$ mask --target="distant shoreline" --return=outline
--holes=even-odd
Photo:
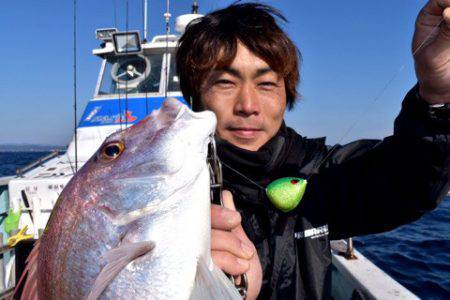
[[[46,145],[24,144],[0,144],[0,153],[3,152],[50,152],[56,150],[60,151],[64,151],[68,148],[66,146],[52,145]]]

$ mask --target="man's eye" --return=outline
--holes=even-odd
[[[215,83],[215,85],[228,86],[233,84],[233,82],[229,80],[223,79],[219,80],[218,79]]]
[[[225,79],[221,79],[214,82],[214,86],[215,86],[220,89],[232,89],[235,85],[235,83],[233,81]]]
[[[269,81],[265,81],[267,82],[262,82],[258,84],[258,85],[262,87],[269,88],[277,87],[277,84],[275,82]]]

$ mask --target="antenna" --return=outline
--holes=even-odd
[[[144,27],[144,35],[143,40],[146,41],[147,41],[147,0],[144,0],[144,21],[143,19]]]
[[[198,10],[199,6],[198,5],[198,1],[196,0],[193,1],[192,10],[192,14],[198,14]]]
[[[113,4],[114,16],[114,24],[115,26],[113,27],[118,28],[117,23],[117,9],[116,0],[113,0]]]

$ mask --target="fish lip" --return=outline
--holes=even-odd
[[[208,131],[209,133],[208,135],[215,132],[217,125],[217,118],[213,111],[207,110],[202,111],[198,112],[195,112],[192,110],[185,104],[174,98],[169,98],[175,101],[176,101],[179,106],[179,110],[172,123],[172,125],[176,123],[176,121],[182,118],[185,114],[189,115],[189,117],[194,119],[199,120],[211,121],[211,124],[208,123],[208,127],[210,127]]]
[[[183,104],[176,118],[177,119],[179,118],[185,113],[189,114],[192,118],[199,119],[207,119],[209,118],[214,119],[215,125],[217,122],[217,118],[215,114],[210,110],[205,110],[197,112],[195,112],[187,106],[188,105]]]

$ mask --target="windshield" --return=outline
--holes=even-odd
[[[127,93],[164,93],[161,84],[161,80],[165,80],[161,76],[163,65],[164,52],[161,52],[139,55],[112,57],[107,59],[98,93],[98,95],[120,94]],[[179,91],[179,85],[175,67],[175,60],[173,56],[172,62],[169,65],[169,91]]]

